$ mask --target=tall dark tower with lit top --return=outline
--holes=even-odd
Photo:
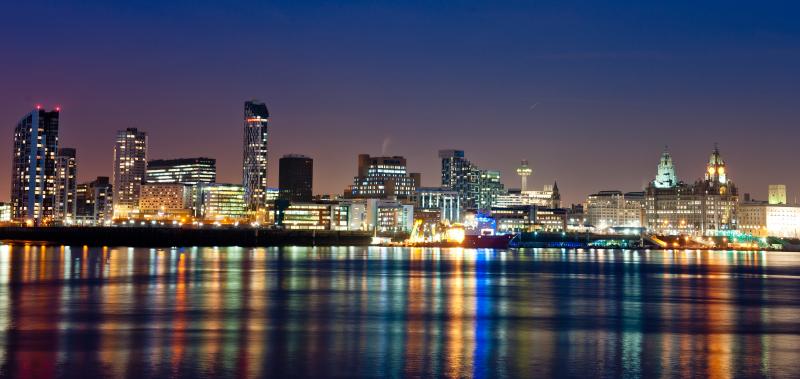
[[[245,203],[249,211],[257,212],[265,210],[266,204],[268,161],[268,131],[269,113],[265,104],[254,100],[245,102],[244,109],[244,131],[243,154],[243,182]]]

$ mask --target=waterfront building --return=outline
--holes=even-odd
[[[408,233],[412,230],[414,222],[414,205],[394,200],[380,199],[366,199],[366,230],[375,230],[379,232],[395,233],[402,232]]]
[[[12,167],[11,196],[12,219],[37,224],[46,224],[53,221],[56,210],[56,156],[58,147],[59,107],[52,111],[47,111],[38,107],[26,115],[19,121],[14,130],[14,137]]]
[[[313,195],[313,160],[309,157],[302,155],[293,154],[283,156],[279,161],[279,194],[280,198],[294,202],[311,202]]]
[[[558,189],[557,182],[552,185],[545,185],[542,190],[528,190],[524,191],[511,189],[506,193],[497,196],[494,205],[496,207],[510,207],[531,205],[535,205],[541,207],[560,208],[560,194]]]
[[[433,211],[439,214],[438,221],[450,223],[457,223],[461,221],[461,206],[458,192],[446,188],[438,187],[418,187],[415,192],[415,211],[421,214],[428,211]]]
[[[76,223],[82,225],[93,225],[104,224],[111,221],[113,214],[113,205],[112,201],[113,195],[112,186],[108,177],[98,177],[93,181],[76,185]]]
[[[177,183],[189,185],[196,185],[199,183],[212,183],[216,182],[216,160],[212,158],[199,157],[195,158],[163,159],[147,161],[145,183]]]
[[[245,202],[248,211],[256,212],[257,216],[264,211],[267,203],[266,199],[268,171],[268,136],[269,113],[265,104],[255,101],[244,102],[244,131],[243,154],[243,186],[245,193]]]
[[[415,188],[420,185],[420,174],[407,172],[406,158],[400,156],[382,157],[372,157],[367,154],[359,154],[358,159],[358,174],[354,179],[353,184],[345,192],[345,198],[397,199],[411,199],[415,192]]]
[[[566,230],[567,225],[568,211],[564,209],[549,208],[532,205],[525,205],[521,206],[501,207],[491,208],[490,216],[496,221],[496,232],[502,234],[535,231],[560,232]]]
[[[0,222],[10,222],[12,219],[11,214],[12,214],[11,210],[12,208],[10,203],[8,203],[0,202]]]
[[[634,192],[622,193],[621,191],[614,190],[610,191],[602,191],[588,196],[584,207],[586,223],[600,230],[605,230],[616,227],[642,227],[644,219],[644,210],[645,196],[644,192]]]
[[[142,216],[149,218],[170,219],[187,218],[192,215],[192,205],[193,195],[192,186],[179,183],[147,183],[142,185],[141,190],[138,209]]]
[[[289,230],[330,230],[331,228],[333,209],[337,205],[329,203],[294,202],[290,204],[287,208],[283,209],[276,207],[274,216],[275,224]]]
[[[647,186],[645,197],[645,212],[646,226],[652,233],[671,235],[724,235],[737,229],[736,210],[738,202],[738,189],[728,177],[726,165],[722,158],[716,146],[709,159],[703,179],[698,180],[693,184],[678,182],[675,186],[667,188],[659,188],[654,180]]]
[[[196,207],[198,217],[209,221],[230,222],[234,222],[245,219],[247,215],[246,208],[244,187],[240,185],[218,183],[198,184],[199,190]]]
[[[466,159],[463,150],[448,149],[439,151],[439,157],[441,161],[441,171],[442,187],[458,192],[462,207],[470,209],[488,209],[494,206],[499,196],[503,195],[505,191],[501,182],[499,171],[482,170]]]
[[[332,211],[331,230],[352,231],[366,230],[367,225],[366,224],[367,219],[366,214],[366,201],[362,199],[355,199],[351,200],[344,200],[335,202]]]
[[[77,185],[77,177],[76,150],[73,148],[59,148],[56,160],[56,191],[54,219],[65,224],[70,224],[75,221],[77,205],[76,197]]]
[[[128,128],[124,130],[118,131],[114,151],[114,162],[112,182],[113,194],[114,218],[125,218],[134,213],[138,204],[141,187],[146,175],[147,157],[147,137],[146,133],[135,128]]]
[[[786,186],[782,184],[771,184],[768,188],[768,203],[772,205],[787,204],[787,195]]]
[[[769,201],[751,201],[740,203],[737,210],[737,214],[739,225],[739,231],[743,233],[758,237],[765,237],[769,236],[787,238],[800,238],[800,206],[795,205],[777,204],[770,204]]]

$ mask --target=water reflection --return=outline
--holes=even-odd
[[[61,247],[0,245],[0,374],[4,377],[225,377],[432,376],[451,377],[588,376],[673,377],[677,376],[750,377],[795,377],[800,348],[800,255],[789,253],[671,251],[628,251],[544,249],[509,251],[457,249],[343,248],[188,248],[152,249]]]

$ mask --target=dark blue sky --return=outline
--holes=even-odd
[[[193,1],[145,2],[84,1],[79,4],[57,1],[16,1],[4,3],[0,16],[0,142],[0,155],[8,163],[0,166],[0,200],[8,200],[13,126],[35,104],[62,105],[61,145],[78,147],[80,180],[111,174],[114,130],[134,126],[149,132],[151,159],[202,155],[218,158],[219,181],[240,182],[242,102],[253,97],[266,101],[272,114],[271,156],[276,159],[286,153],[304,153],[315,158],[315,193],[339,193],[353,180],[357,153],[405,155],[412,170],[423,172],[423,185],[439,184],[437,149],[461,147],[478,166],[502,170],[506,185],[519,186],[513,167],[526,157],[535,170],[530,182],[537,187],[557,180],[567,202],[581,201],[588,193],[605,189],[638,190],[653,177],[662,147],[669,144],[681,179],[689,181],[701,176],[713,144],[718,141],[732,177],[742,190],[764,198],[768,183],[788,183],[791,198],[800,195],[796,148],[800,134],[800,7],[792,2],[681,1],[663,2],[478,2],[464,1],[244,2]],[[272,165],[271,182],[276,183],[278,165]]]

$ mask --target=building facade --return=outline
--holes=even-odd
[[[145,179],[147,163],[147,137],[146,133],[135,128],[128,128],[124,130],[118,131],[114,151],[114,162],[112,182],[113,194],[114,218],[126,218],[136,211],[138,204],[141,186]]]
[[[726,165],[722,159],[719,150],[715,148],[709,159],[703,179],[697,180],[693,185],[679,182],[672,187],[662,188],[657,187],[654,181],[647,187],[645,197],[645,209],[646,227],[653,233],[669,235],[718,235],[730,232],[737,229],[736,213],[738,202],[738,191],[733,182],[729,180]]]
[[[55,215],[55,219],[60,222],[66,224],[70,224],[74,222],[76,218],[77,206],[76,196],[77,190],[77,174],[76,151],[74,148],[59,148],[56,160],[56,198],[55,202],[56,206]]]
[[[247,214],[245,198],[245,191],[243,186],[232,184],[212,183],[212,184],[199,184],[199,196],[195,207],[198,217],[208,221],[231,222],[242,220],[247,218]]]
[[[644,192],[633,192],[623,193],[620,191],[613,190],[611,191],[601,191],[595,194],[589,195],[583,208],[585,213],[586,223],[600,230],[616,227],[641,227],[644,223],[644,210],[645,196]]]
[[[494,206],[501,196],[506,193],[498,171],[482,170],[465,158],[464,150],[447,149],[438,151],[441,162],[441,186],[459,193],[460,203],[465,209],[472,209],[487,210]]]
[[[358,159],[358,174],[354,179],[353,184],[345,192],[345,198],[393,199],[411,199],[420,183],[420,175],[416,173],[408,173],[406,159],[400,156],[384,157],[372,157],[367,154],[359,154]]]
[[[0,202],[0,222],[10,222],[12,219],[11,214],[12,216],[11,208],[12,210],[11,204],[2,202],[1,204]]]
[[[552,185],[545,185],[542,190],[509,190],[507,193],[497,196],[494,207],[509,207],[533,205],[541,207],[560,208],[560,194],[558,189],[557,182]]]
[[[436,187],[421,187],[416,189],[415,202],[415,209],[419,211],[434,210],[439,213],[439,221],[450,223],[457,223],[461,222],[461,209],[459,196],[458,192],[446,188]]]
[[[24,221],[33,224],[46,224],[53,221],[56,213],[56,158],[58,146],[59,110],[46,111],[39,107],[23,117],[15,127],[13,151],[11,193],[12,219],[19,221]]]
[[[157,218],[170,219],[187,218],[192,215],[193,200],[192,191],[192,186],[179,183],[147,183],[142,185],[139,202],[139,211],[141,215],[147,218]]]
[[[245,202],[248,210],[256,213],[264,211],[267,204],[266,195],[268,184],[268,172],[269,112],[265,104],[255,101],[247,101],[244,105],[244,131],[243,154],[243,186],[245,193]]]
[[[740,203],[737,212],[739,226],[739,230],[743,233],[758,237],[765,237],[800,238],[800,206],[796,206],[781,204],[771,204],[767,202],[752,201]]]
[[[774,205],[787,204],[787,195],[786,186],[782,184],[773,184],[768,186],[768,203]]]
[[[292,202],[310,202],[313,197],[313,160],[309,157],[302,155],[293,154],[283,156],[279,161],[279,197]]]
[[[76,223],[82,225],[96,225],[105,224],[111,222],[113,215],[113,205],[112,201],[113,195],[112,186],[108,177],[97,177],[96,180],[86,183],[78,184],[76,191]]]
[[[179,183],[189,185],[195,185],[199,183],[212,183],[216,182],[216,160],[211,158],[199,157],[197,158],[187,158],[159,160],[151,160],[147,162],[145,181],[147,183]]]

